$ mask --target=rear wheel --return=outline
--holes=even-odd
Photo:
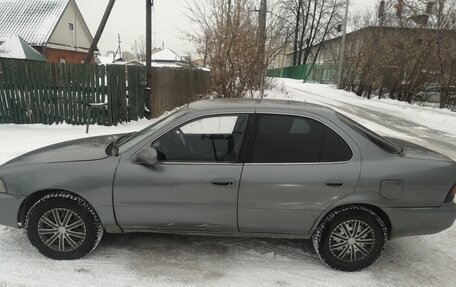
[[[29,239],[32,245],[37,248],[40,253],[50,258],[60,260],[68,260],[77,259],[87,255],[93,251],[97,246],[103,234],[103,229],[96,214],[90,205],[82,199],[67,193],[53,193],[44,197],[32,206],[27,215],[26,219],[25,228]]]
[[[313,243],[316,251],[321,260],[334,269],[345,271],[359,271],[373,264],[381,255],[387,242],[388,236],[387,228],[381,218],[375,214],[372,210],[361,206],[349,206],[334,211],[328,214],[319,226],[313,237]]]

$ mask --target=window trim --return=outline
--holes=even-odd
[[[290,166],[313,165],[322,165],[345,164],[350,163],[354,161],[355,155],[355,151],[351,145],[342,135],[327,124],[323,122],[319,119],[310,115],[305,115],[293,113],[271,112],[257,112],[254,116],[254,126],[252,130],[252,139],[249,143],[248,151],[248,155],[244,164],[250,166],[281,166],[285,165]],[[351,151],[352,155],[351,159],[347,161],[327,162],[311,162],[307,163],[301,162],[296,162],[286,163],[288,162],[280,163],[256,163],[252,162],[253,152],[254,147],[256,139],[256,135],[258,130],[259,119],[261,115],[267,115],[288,116],[304,118],[313,120],[323,125],[338,135],[347,144]],[[330,121],[329,119],[326,120]]]
[[[187,124],[193,121],[204,118],[222,116],[245,115],[248,117],[246,127],[237,159],[233,162],[210,162],[180,161],[161,161],[157,162],[157,165],[234,165],[236,166],[241,165],[245,162],[245,158],[246,152],[243,151],[247,148],[246,143],[247,138],[249,138],[252,131],[252,125],[253,119],[255,112],[244,112],[234,111],[232,112],[215,112],[197,116],[189,119],[179,124],[173,126],[158,135],[150,140],[133,154],[130,158],[130,162],[134,164],[134,160],[139,153],[144,149],[151,145],[155,141],[164,135],[176,128]]]
[[[403,153],[403,147],[393,142],[382,136],[362,125],[356,122],[352,119],[340,113],[336,113],[336,116],[346,125],[380,149],[390,154],[395,154],[397,155]],[[395,150],[388,150],[393,149]]]

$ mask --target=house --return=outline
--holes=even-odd
[[[14,36],[4,42],[4,43],[0,45],[0,58],[13,59],[25,60],[32,61],[38,61],[47,62],[43,55],[38,52],[37,50],[32,47],[24,40],[18,36]]]
[[[145,66],[145,62],[137,60],[125,61],[121,58],[116,58],[116,57],[115,53],[110,53],[106,56],[101,56],[101,54],[100,53],[96,53],[94,59],[94,63],[100,65],[116,65],[137,66]]]
[[[275,58],[273,59],[269,65],[270,70],[271,69],[275,69],[287,67],[292,65],[293,61],[293,56],[292,58],[293,52],[293,47],[291,44],[287,43],[280,49]]]
[[[80,63],[84,61],[93,40],[92,36],[76,3],[75,0],[0,0],[0,42],[4,42],[13,36],[18,36],[43,55],[49,63]]]
[[[159,51],[152,54],[152,66],[157,67],[175,67],[173,68],[189,67],[190,63],[182,57],[173,51],[169,49],[164,49]]]
[[[371,26],[351,32],[346,35],[346,49],[345,58],[348,59],[360,56],[367,56],[366,49],[371,51],[381,47],[380,52],[384,52],[379,56],[384,56],[385,52],[391,50],[401,50],[405,53],[413,53],[420,50],[420,47],[426,46],[431,46],[435,45],[437,37],[443,37],[447,43],[450,39],[453,42],[456,37],[456,30],[438,30],[426,28],[387,27]],[[341,41],[342,37],[341,36],[327,40],[311,47],[310,55],[306,64],[310,64],[314,62],[317,64],[336,64],[339,62]],[[392,56],[390,65],[394,65],[395,58]],[[288,57],[293,58],[293,52]],[[452,42],[453,47],[456,47]],[[318,57],[315,59],[315,54]]]

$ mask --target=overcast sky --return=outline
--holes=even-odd
[[[135,40],[145,35],[145,0],[117,0],[115,4],[111,15],[98,46],[103,55],[110,50],[116,50],[118,45],[117,42],[117,34],[120,34],[122,43],[122,51],[131,50],[131,47]],[[165,48],[169,48],[181,55],[185,55],[194,51],[193,46],[186,40],[183,32],[190,24],[185,15],[186,7],[184,0],[155,0],[155,5],[153,15],[153,46],[160,47],[164,43]],[[76,0],[77,3],[93,35],[94,35],[105,10],[109,0]],[[373,8],[378,0],[351,0],[351,8],[355,10],[366,8]]]

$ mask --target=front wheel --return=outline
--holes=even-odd
[[[359,271],[369,266],[378,260],[385,247],[388,237],[388,231],[382,219],[371,210],[361,206],[348,206],[329,213],[320,224],[313,237],[313,244],[316,251],[321,260],[332,268],[341,271]]]
[[[103,229],[99,220],[96,214],[90,205],[82,199],[67,193],[54,193],[46,196],[41,199],[33,205],[27,214],[25,226],[27,235],[32,245],[37,248],[40,253],[50,258],[60,260],[69,260],[78,259],[87,255],[95,249],[100,241],[103,234]]]

